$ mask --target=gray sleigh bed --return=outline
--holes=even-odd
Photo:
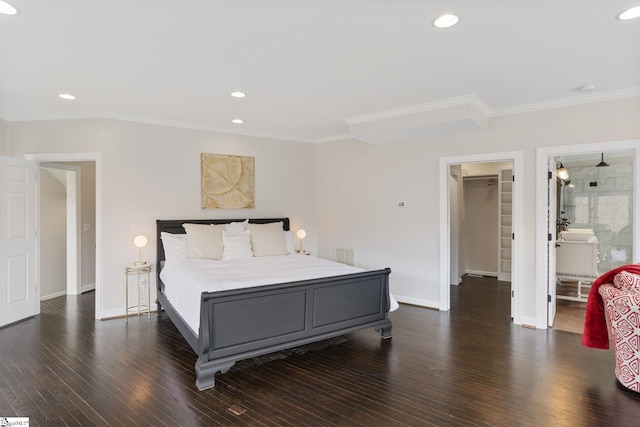
[[[162,232],[185,234],[183,223],[202,224],[224,224],[234,220],[157,220],[157,306],[159,315],[162,308],[197,355],[196,372],[196,385],[201,391],[215,386],[215,373],[225,373],[238,361],[326,339],[370,327],[381,333],[382,338],[390,338],[392,325],[388,317],[390,305],[388,277],[391,269],[385,269],[331,277],[216,292],[202,292],[200,304],[200,322],[198,334],[195,335],[167,298],[164,291],[165,286],[159,276],[165,257],[161,236]],[[289,230],[289,218],[274,218],[270,219],[249,219],[251,223],[263,224],[282,221],[284,230]]]

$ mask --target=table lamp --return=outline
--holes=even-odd
[[[306,236],[306,231],[303,229],[299,229],[296,233],[297,238],[300,240],[300,249],[296,251],[299,253],[304,253],[307,252],[302,249],[302,241]]]
[[[147,244],[147,240],[146,236],[142,235],[137,235],[134,239],[134,245],[139,248],[139,261],[135,261],[135,265],[144,265],[147,263],[142,261],[141,254],[142,248],[146,246]]]

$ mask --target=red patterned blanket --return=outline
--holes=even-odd
[[[615,275],[622,271],[640,275],[640,265],[636,264],[622,266],[609,271],[598,277],[591,287],[589,292],[586,309],[585,322],[582,343],[583,346],[594,348],[605,349],[609,349],[609,340],[603,300],[598,292],[598,288],[601,284],[608,283],[612,283]]]

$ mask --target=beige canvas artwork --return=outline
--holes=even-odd
[[[201,153],[201,209],[231,209],[254,208],[254,157],[221,155]]]

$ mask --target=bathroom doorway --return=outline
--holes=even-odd
[[[546,197],[546,192],[537,191],[536,229],[546,230],[549,209],[560,210],[559,227],[580,231],[584,240],[597,245],[595,271],[592,276],[597,276],[617,266],[637,262],[638,232],[638,175],[636,171],[640,145],[639,140],[599,143],[539,148],[537,156],[536,175],[537,188],[545,188],[548,181],[549,164],[554,164],[556,171],[561,166],[568,169],[569,176],[560,180],[558,200],[552,203]],[[538,327],[542,327],[542,319],[548,319],[546,323],[551,326],[550,304],[542,303],[559,294],[581,295],[584,301],[594,277],[580,290],[578,281],[568,282],[566,287],[557,284],[559,274],[549,275],[544,273],[556,268],[559,261],[556,252],[556,244],[572,245],[568,241],[579,239],[580,236],[562,237],[558,228],[557,233],[548,232],[553,241],[544,233],[536,233],[536,258],[537,270],[536,297],[544,311],[539,310],[536,315]],[[608,166],[598,165],[605,162]]]

